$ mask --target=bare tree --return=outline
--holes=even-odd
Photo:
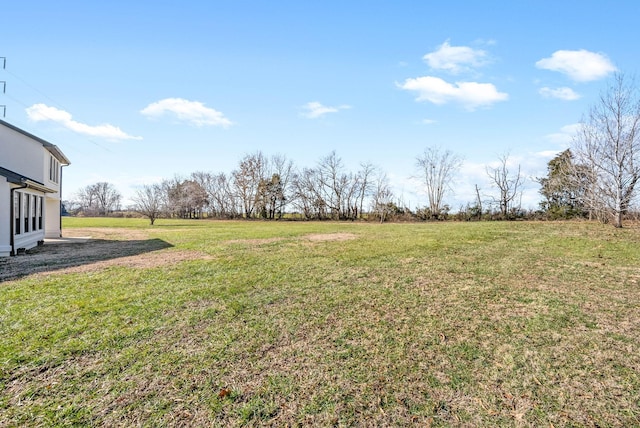
[[[387,175],[381,172],[380,171],[374,183],[374,187],[372,197],[372,209],[375,215],[376,215],[380,218],[380,222],[383,223],[394,210],[393,199],[393,193],[391,189]]]
[[[330,210],[333,218],[338,219],[343,218],[343,204],[348,181],[341,158],[337,156],[336,152],[332,151],[330,154],[323,158],[318,162],[317,173],[317,177],[320,181],[319,189],[323,202]]]
[[[94,185],[94,189],[99,209],[103,215],[120,209],[120,205],[122,197],[119,191],[112,184],[105,182],[101,182]]]
[[[451,183],[456,173],[459,169],[462,163],[462,158],[448,150],[443,151],[437,147],[430,147],[425,149],[423,153],[416,158],[416,166],[419,171],[421,180],[428,198],[430,214],[433,218],[437,218],[443,210],[444,197],[446,193],[451,187]]]
[[[475,184],[476,201],[475,202],[476,214],[478,218],[478,219],[482,219],[483,211],[483,207],[482,200],[480,196],[480,190],[477,184]]]
[[[74,203],[78,208],[76,213],[86,216],[98,215],[95,199],[95,195],[94,195],[92,185],[90,185],[78,190],[75,195]]]
[[[62,203],[63,210],[63,214],[64,216],[66,211],[66,214],[74,216],[78,214],[82,209],[82,207],[79,201],[74,199],[75,200],[63,200]]]
[[[164,204],[168,212],[172,215],[181,218],[201,218],[204,210],[209,203],[206,191],[199,182],[194,180],[184,179],[177,176],[170,180],[165,180],[162,184],[165,199]]]
[[[161,189],[162,205],[163,215],[169,218],[175,216],[179,216],[179,207],[175,206],[175,198],[173,197],[174,189],[185,179],[176,174],[172,179],[164,179],[160,184]]]
[[[207,195],[204,188],[194,180],[185,180],[172,190],[170,197],[174,198],[174,206],[178,208],[179,215],[183,218],[201,218],[204,210],[208,203]]]
[[[206,172],[196,172],[192,174],[192,179],[198,183],[206,192],[208,203],[208,214],[213,217],[220,218],[233,218],[237,216],[239,211],[238,204],[238,199],[233,190],[231,180],[225,173],[214,174]]]
[[[375,173],[379,171],[377,167],[370,163],[361,163],[361,168],[357,175],[358,194],[357,196],[359,203],[359,208],[358,217],[362,218],[363,215],[364,203],[366,197],[371,195],[375,188],[375,183],[372,182],[372,178]]]
[[[150,220],[150,224],[153,225],[156,219],[161,215],[162,211],[164,198],[162,186],[159,184],[152,184],[146,185],[136,191],[136,195],[132,198],[134,202],[134,210],[145,216]]]
[[[77,195],[82,212],[88,215],[97,215],[104,216],[116,210],[120,209],[120,204],[122,197],[113,184],[106,182],[99,182],[87,186],[79,191]]]
[[[190,177],[192,181],[196,183],[199,187],[206,195],[205,197],[207,201],[206,205],[208,214],[212,214],[211,213],[213,209],[212,207],[210,190],[211,186],[211,182],[213,181],[213,177],[211,173],[200,171],[195,171],[197,172],[192,172]]]
[[[305,219],[323,219],[326,215],[326,210],[327,206],[321,193],[321,180],[318,170],[311,168],[304,168],[293,176],[293,206],[302,212]]]
[[[499,157],[499,165],[495,168],[487,167],[486,171],[493,186],[497,187],[499,191],[499,197],[494,199],[498,202],[501,218],[507,219],[514,209],[519,208],[519,204],[522,193],[522,188],[524,179],[521,173],[520,165],[517,166],[517,172],[514,173],[509,170],[509,155],[505,154]],[[518,204],[516,207],[516,201]]]
[[[285,198],[282,184],[278,174],[273,174],[270,180],[262,179],[259,184],[256,202],[256,208],[261,217],[267,219],[275,219],[277,212],[279,219],[282,216],[282,212],[278,212],[279,207],[283,206],[282,202]]]
[[[282,197],[277,200],[277,205],[274,209],[278,212],[280,217],[284,213],[286,205],[291,202],[293,199],[292,185],[295,172],[294,162],[286,158],[286,156],[279,154],[271,156],[270,165],[272,170],[271,172],[272,176],[277,175],[279,179],[279,186],[281,187]]]
[[[236,193],[242,204],[245,218],[250,218],[254,215],[254,211],[258,195],[258,189],[261,181],[266,177],[267,165],[267,160],[259,150],[257,153],[246,155],[240,162],[238,168],[232,172],[233,183]]]
[[[622,227],[623,216],[628,209],[636,190],[636,185],[640,176],[640,95],[633,79],[627,80],[623,74],[617,74],[605,93],[601,94],[599,101],[591,108],[587,117],[581,124],[579,131],[573,142],[573,150],[578,164],[588,168],[590,189],[586,194],[588,207],[592,210],[603,212],[612,219],[615,227]]]

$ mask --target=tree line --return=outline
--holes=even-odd
[[[231,173],[193,172],[189,177],[177,177],[142,186],[133,197],[134,206],[128,208],[148,218],[152,225],[157,218],[281,219],[294,214],[305,220],[351,220],[362,219],[385,221],[397,217],[427,220],[449,219],[451,209],[444,201],[462,164],[462,158],[453,152],[436,147],[428,147],[415,159],[416,175],[429,204],[413,211],[402,203],[393,192],[388,177],[381,168],[369,163],[362,163],[356,171],[349,171],[335,151],[319,159],[314,167],[297,168],[285,155],[267,156],[260,151],[245,155]],[[548,162],[546,177],[536,178],[543,199],[534,215],[552,219],[581,217],[594,218],[621,228],[624,216],[628,214],[635,196],[640,169],[640,97],[633,80],[618,73],[583,119],[570,147]],[[487,198],[480,195],[479,187],[475,186],[476,197],[454,215],[458,219],[514,219],[533,214],[522,210],[520,202],[525,181],[519,166],[510,168],[509,155],[500,156],[497,168],[486,167],[487,176],[496,194]],[[121,209],[122,197],[112,184],[100,182],[81,189],[74,200],[64,202],[70,214],[107,215]]]
[[[298,169],[291,160],[282,155],[267,156],[260,151],[244,156],[231,173],[194,172],[187,178],[174,177],[155,184],[144,185],[138,190],[133,198],[135,210],[149,218],[151,222],[160,217],[188,218],[253,219],[282,219],[286,214],[297,213],[301,218],[311,220],[350,220],[361,219],[366,215],[375,215],[392,197],[386,176],[380,169],[370,164],[364,164],[355,172],[349,171],[335,151],[322,158],[315,167]]]

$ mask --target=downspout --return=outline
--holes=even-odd
[[[60,237],[62,237],[62,187],[63,179],[62,181],[63,170],[64,166],[68,166],[66,165],[61,165],[60,167],[59,188],[60,201],[59,202],[59,221]]]
[[[10,245],[11,249],[10,254],[11,256],[15,256],[16,254],[14,246],[15,246],[15,238],[14,234],[15,222],[14,214],[15,216],[14,201],[14,193],[16,190],[23,189],[28,187],[23,178],[21,187],[14,188],[10,189],[10,203],[9,205],[11,222],[10,220]]]

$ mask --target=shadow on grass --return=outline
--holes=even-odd
[[[139,255],[172,247],[174,246],[161,239],[129,240],[115,240],[92,239],[83,243],[68,243],[46,244],[28,251],[24,254],[12,257],[0,258],[0,282],[17,279],[35,273],[52,272],[58,270]]]

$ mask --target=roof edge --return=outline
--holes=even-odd
[[[49,188],[42,183],[31,179],[15,172],[2,167],[0,167],[0,175],[5,177],[9,183],[15,184],[45,193],[53,193],[57,192],[57,190]]]

